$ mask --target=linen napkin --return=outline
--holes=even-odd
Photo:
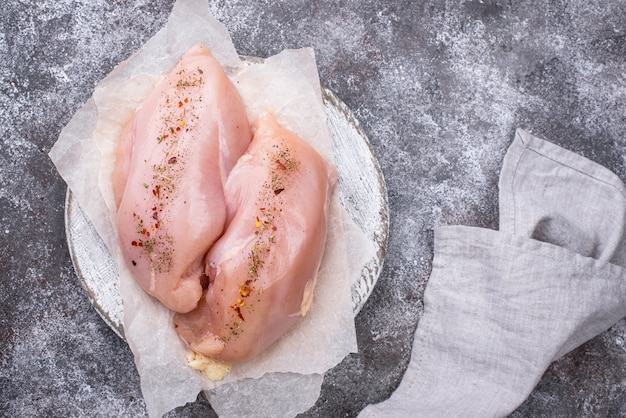
[[[500,231],[461,226],[436,227],[433,268],[424,296],[425,309],[416,331],[410,363],[400,385],[388,400],[364,409],[359,417],[407,417],[505,416],[517,408],[529,395],[551,362],[613,325],[626,315],[626,278],[625,261],[626,191],[621,181],[606,168],[519,129],[504,159],[500,182]]]

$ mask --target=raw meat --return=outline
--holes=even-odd
[[[230,171],[247,148],[252,136],[244,106],[235,87],[228,79],[219,63],[203,45],[197,44],[184,54],[171,73],[159,83],[126,128],[120,140],[113,181],[118,209],[117,228],[122,254],[135,279],[143,289],[173,311],[188,312],[195,308],[203,293],[204,259],[208,250],[223,232],[227,215],[223,190],[223,186]]]
[[[317,274],[325,246],[329,200],[337,178],[336,170],[330,165],[310,146],[295,134],[282,128],[270,114],[265,113],[259,119],[259,125],[249,149],[234,168],[225,186],[229,226],[207,255],[206,270],[210,283],[197,309],[189,313],[175,315],[174,324],[181,338],[195,351],[217,360],[228,362],[241,362],[256,356],[279,338],[307,312],[311,302]]]

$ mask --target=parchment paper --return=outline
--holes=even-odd
[[[306,317],[276,344],[255,360],[235,367],[223,382],[215,383],[185,365],[186,350],[174,331],[171,322],[172,313],[142,291],[132,278],[120,255],[114,227],[116,214],[111,181],[115,147],[121,130],[159,79],[169,71],[184,52],[196,42],[203,42],[222,64],[242,95],[251,123],[255,122],[259,113],[269,107],[273,110],[279,122],[308,141],[328,160],[332,160],[332,150],[313,51],[309,49],[287,50],[258,64],[241,63],[225,26],[211,17],[204,0],[179,0],[174,6],[167,25],[130,58],[119,66],[96,87],[93,96],[64,129],[50,153],[51,158],[118,263],[120,271],[120,289],[124,303],[124,330],[126,339],[134,354],[148,411],[151,416],[157,416],[195,399],[200,390],[206,390],[213,407],[222,416],[292,416],[311,407],[319,395],[323,373],[337,364],[348,354],[357,350],[350,290],[350,277],[344,234],[345,217],[336,193],[332,201],[328,240],[313,303]],[[354,227],[349,225],[350,237],[354,237]],[[365,245],[364,252],[373,250]]]

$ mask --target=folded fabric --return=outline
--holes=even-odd
[[[611,326],[626,315],[626,271],[624,265],[626,198],[623,184],[608,170],[575,154],[519,130],[504,160],[500,182],[500,231],[460,226],[436,228],[433,268],[424,296],[425,311],[416,331],[411,361],[400,385],[387,401],[366,407],[359,417],[404,417],[408,416],[441,417],[474,416],[487,417],[507,415],[523,402],[533,389],[551,362]]]
[[[569,249],[579,254],[626,267],[626,188],[616,175],[605,168],[572,152],[533,136],[518,128],[514,141],[505,156],[500,178],[499,191],[500,231],[536,239]]]

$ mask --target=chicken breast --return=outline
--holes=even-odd
[[[186,344],[195,351],[217,360],[234,363],[250,359],[269,347],[304,315],[309,307],[326,240],[328,211],[330,197],[337,178],[336,170],[302,139],[279,125],[272,115],[265,113],[260,118],[258,127],[250,147],[234,168],[225,186],[225,192],[228,212],[228,226],[224,234],[211,249],[206,258],[206,272],[209,278],[209,286],[197,309],[189,313],[175,315],[174,321],[177,332]]]
[[[251,141],[252,134],[242,100],[220,65],[203,45],[197,44],[184,54],[171,73],[158,84],[126,128],[120,140],[113,182],[118,205],[117,228],[122,254],[134,277],[143,289],[173,311],[188,312],[195,308],[203,293],[204,259],[207,252],[224,230],[227,213],[223,189],[226,178]]]

